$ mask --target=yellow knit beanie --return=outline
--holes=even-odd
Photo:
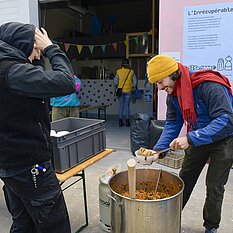
[[[150,83],[154,83],[161,80],[166,77],[178,70],[178,65],[176,61],[171,57],[167,55],[155,55],[148,63],[148,79]]]

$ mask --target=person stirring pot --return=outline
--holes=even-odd
[[[185,156],[180,174],[179,174],[185,184],[183,195],[183,206],[184,208],[189,199],[199,176],[205,165],[209,161],[206,177],[206,197],[203,209],[203,214],[205,233],[215,233],[219,227],[221,216],[222,203],[224,195],[224,185],[227,183],[229,174],[233,161],[233,101],[231,85],[228,78],[216,71],[210,70],[202,70],[191,74],[186,66],[175,61],[172,57],[163,54],[153,57],[148,63],[148,73],[149,81],[157,85],[158,90],[164,90],[167,94],[167,104],[166,123],[160,138],[153,149],[158,152],[169,147],[174,150],[181,149],[185,149]],[[184,136],[178,136],[185,121],[187,128],[187,134]],[[159,158],[160,153],[155,154],[155,161]]]

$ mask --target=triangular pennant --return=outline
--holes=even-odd
[[[148,42],[148,34],[146,32],[144,35],[143,33],[142,42],[143,46],[147,44]]]
[[[94,46],[90,45],[88,46],[89,48],[91,53],[93,53]]]
[[[124,43],[126,47],[127,48],[128,48],[129,42],[128,40],[125,40]]]
[[[70,44],[66,43],[64,43],[64,47],[66,52],[67,52],[70,46]]]
[[[115,52],[117,49],[117,43],[112,43],[112,47],[113,45]]]
[[[103,53],[105,53],[106,47],[106,45],[101,45],[101,46]]]
[[[80,55],[83,47],[82,45],[81,45],[77,45],[77,48]]]
[[[138,43],[138,37],[134,37],[134,41],[135,41],[137,45]]]

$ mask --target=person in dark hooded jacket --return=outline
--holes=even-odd
[[[75,84],[71,65],[65,54],[60,50],[58,46],[53,44],[49,38],[44,28],[40,30],[31,24],[24,24],[16,22],[10,22],[0,25],[0,136],[0,177],[4,183],[3,189],[7,206],[13,221],[10,231],[12,233],[67,233],[71,232],[68,214],[61,188],[50,163],[52,152],[52,148],[50,142],[50,123],[48,111],[48,99],[52,97],[71,94],[75,91]],[[49,59],[52,69],[50,70],[44,70],[42,66],[33,64],[40,59],[41,53]]]

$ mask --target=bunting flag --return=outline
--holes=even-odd
[[[144,46],[147,42],[148,44],[148,33],[147,33],[143,35],[143,44]]]
[[[101,45],[101,46],[103,53],[105,53],[106,47],[106,45]]]
[[[64,43],[65,52],[67,52],[70,46],[70,44],[66,43]]]
[[[117,50],[117,43],[112,43],[112,45],[115,51]]]
[[[93,53],[94,47],[94,45],[90,45],[88,46],[89,48],[91,53]]]
[[[77,45],[77,48],[80,55],[83,47],[82,45],[81,45]]]
[[[129,45],[128,40],[125,40],[124,43],[126,47],[127,49]]]
[[[140,35],[132,37],[130,39],[122,41],[120,41],[112,43],[99,45],[86,45],[74,44],[58,42],[54,41],[54,43],[60,43],[64,45],[64,49],[67,53],[71,45],[72,46],[76,46],[79,54],[81,54],[83,47],[88,47],[91,53],[93,53],[94,48],[98,46],[99,48],[100,46],[102,50],[104,54],[106,50],[107,45],[108,46],[112,46],[116,52],[117,50],[117,46],[118,48],[119,44],[124,43],[126,48],[130,47],[129,46],[129,42],[130,40],[134,40],[137,45],[139,44],[139,39],[141,36],[143,43],[143,44],[148,43],[148,34],[147,32]]]
[[[135,37],[133,38],[136,44],[138,45],[138,37]]]

